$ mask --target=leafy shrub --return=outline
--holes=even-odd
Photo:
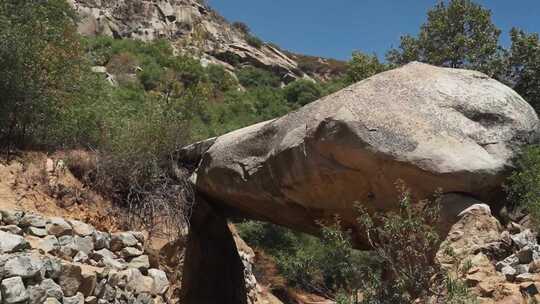
[[[375,261],[367,254],[352,248],[349,234],[341,231],[340,222],[338,218],[333,224],[326,226],[321,226],[321,239],[296,232],[269,223],[251,222],[246,222],[237,225],[240,235],[251,245],[271,254],[275,258],[281,273],[287,280],[289,285],[297,287],[332,298],[342,291],[348,294],[353,294],[358,290],[365,275],[372,272]]]
[[[434,286],[433,278],[441,273],[441,269],[434,260],[440,241],[434,226],[439,217],[438,205],[425,201],[413,207],[410,193],[403,185],[399,185],[401,196],[399,200],[399,209],[395,212],[370,214],[367,210],[360,207],[360,213],[359,222],[366,235],[371,246],[392,274],[393,280],[389,283],[403,291],[400,295],[404,302],[411,302],[415,299],[422,297],[429,297],[435,294],[433,290]]]
[[[237,21],[232,23],[233,28],[237,29],[245,35],[249,34],[251,31],[251,30],[247,24],[243,22]]]
[[[475,297],[469,293],[462,279],[443,269],[435,260],[435,255],[439,250],[440,240],[435,226],[439,219],[439,205],[438,200],[413,202],[409,191],[402,182],[398,182],[397,187],[401,194],[399,201],[399,207],[396,211],[385,213],[369,213],[365,208],[359,207],[360,215],[358,219],[362,229],[366,232],[366,237],[388,274],[386,280],[372,280],[373,285],[368,287],[365,295],[368,303],[411,303],[420,299],[421,303],[435,298],[442,303],[475,303]],[[465,273],[469,270],[456,269],[456,273]],[[459,268],[460,263],[456,261],[455,265]]]
[[[235,72],[239,81],[243,86],[247,88],[258,87],[279,87],[281,84],[279,77],[265,70],[253,67],[245,67]]]
[[[322,96],[322,89],[319,84],[312,81],[306,80],[297,80],[287,85],[284,89],[284,94],[288,102],[294,105],[298,106],[302,106],[314,101],[318,99]]]
[[[206,72],[208,76],[209,81],[213,84],[216,92],[226,92],[233,89],[237,88],[237,82],[235,78],[226,70],[222,66],[216,65],[210,65],[206,68]]]
[[[380,62],[376,55],[367,55],[360,52],[354,52],[351,61],[347,63],[346,79],[349,84],[357,82],[370,77],[383,71],[386,70],[385,65]]]
[[[530,214],[532,222],[538,227],[540,227],[540,146],[535,145],[526,148],[516,162],[516,169],[508,179],[505,188],[508,195],[508,200],[511,207],[518,208],[525,208]]]
[[[265,222],[251,221],[246,221],[236,225],[238,231],[242,238],[248,242],[250,246],[267,249],[268,253],[275,254],[279,253],[280,251],[287,250],[294,248],[296,242],[298,237],[295,233],[288,229],[280,226]]]
[[[147,63],[143,68],[143,69],[138,75],[139,79],[145,90],[149,91],[155,90],[159,87],[161,79],[163,79],[167,69],[163,67],[156,63]]]
[[[250,45],[258,49],[259,49],[263,46],[264,42],[259,38],[251,34],[249,34],[245,36],[246,42]]]

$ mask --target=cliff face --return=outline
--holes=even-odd
[[[80,16],[79,32],[86,36],[106,35],[118,38],[131,38],[149,41],[160,38],[164,38],[170,40],[179,52],[184,52],[192,54],[201,58],[203,64],[213,63],[222,64],[231,70],[237,67],[248,65],[266,69],[279,75],[286,82],[299,78],[308,76],[299,67],[297,62],[280,50],[268,44],[249,43],[249,34],[232,25],[200,0],[69,0]]]

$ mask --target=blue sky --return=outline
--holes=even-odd
[[[426,18],[426,13],[437,1],[433,0],[268,0],[208,0],[209,4],[230,21],[242,21],[249,25],[253,32],[263,40],[273,42],[285,49],[300,53],[342,59],[348,59],[354,50],[378,54],[381,58],[389,48],[398,45],[400,36],[407,33],[415,34]],[[492,10],[494,22],[504,31],[501,37],[503,45],[508,45],[508,32],[513,25],[529,31],[540,32],[540,0],[480,0],[476,1]]]

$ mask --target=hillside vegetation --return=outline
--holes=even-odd
[[[540,35],[515,28],[510,34],[512,44],[508,50],[499,45],[500,30],[492,23],[490,11],[469,0],[441,2],[428,12],[428,17],[417,36],[404,36],[398,49],[388,51],[385,63],[374,56],[355,51],[346,66],[330,60],[342,73],[333,74],[308,56],[295,55],[306,68],[330,76],[323,82],[301,79],[285,85],[277,75],[249,65],[231,72],[218,65],[204,65],[189,54],[177,55],[167,40],[145,41],[104,37],[80,37],[76,30],[77,16],[65,0],[33,1],[5,0],[0,7],[0,147],[8,156],[20,149],[54,150],[80,148],[94,152],[97,160],[80,174],[86,183],[121,205],[142,211],[141,218],[163,214],[174,216],[179,213],[187,216],[192,197],[187,185],[187,172],[174,163],[178,148],[192,142],[216,136],[259,122],[282,116],[322,97],[376,74],[412,61],[420,61],[440,66],[479,70],[514,88],[539,112],[540,108]],[[430,297],[436,293],[411,282],[411,277],[400,277],[397,269],[394,284],[402,289],[396,291],[381,283],[377,267],[373,277],[367,276],[366,267],[383,262],[396,262],[382,253],[403,248],[382,248],[372,256],[353,250],[348,236],[328,222],[322,226],[322,240],[290,232],[272,225],[255,222],[239,223],[240,233],[249,243],[264,250],[278,266],[280,272],[290,284],[347,303],[357,300],[357,291],[364,288],[371,297],[364,303],[376,303],[393,291],[398,303],[420,297]],[[538,148],[532,147],[524,156],[507,186],[510,199],[521,208],[530,210],[536,223],[540,222],[540,180],[538,167],[540,163]],[[381,218],[403,235],[412,232],[434,248],[431,232],[426,216],[421,214],[403,227],[395,227],[405,216],[399,214],[394,217]],[[468,299],[461,285],[443,276],[440,284],[449,284]],[[413,273],[412,277],[425,284],[430,280]],[[357,285],[358,278],[369,281],[370,285]],[[256,46],[261,43],[256,37],[250,36],[251,43]],[[438,268],[427,274],[442,275]],[[369,230],[369,218],[364,217],[364,223]],[[71,166],[79,166],[78,160],[72,160]]]

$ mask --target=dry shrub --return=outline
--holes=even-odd
[[[77,178],[82,181],[89,179],[91,174],[95,171],[97,164],[97,159],[96,154],[89,151],[79,149],[77,150],[71,150],[66,152],[60,156],[65,161],[66,165],[72,174]]]

